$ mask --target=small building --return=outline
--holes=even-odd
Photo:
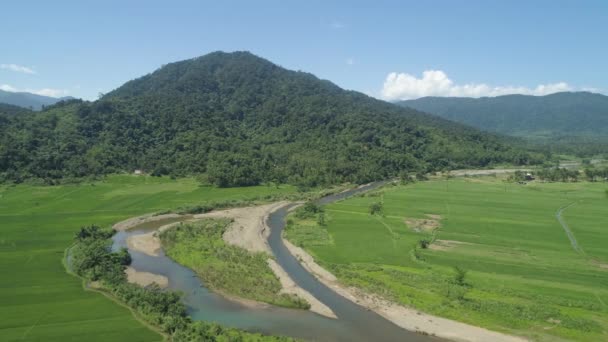
[[[139,169],[135,169],[137,170],[134,170],[134,175],[142,175],[143,173],[143,171]]]

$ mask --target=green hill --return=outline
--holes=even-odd
[[[434,114],[444,118],[476,127],[485,130],[510,135],[525,137],[585,136],[608,136],[608,96],[586,92],[563,92],[544,96],[509,95],[496,97],[474,98],[429,97],[399,102],[403,106]]]
[[[247,52],[224,53],[216,52],[201,57],[165,65],[152,73],[128,82],[95,102],[70,101],[52,106],[43,111],[9,118],[9,123],[0,126],[0,178],[7,180],[42,179],[52,183],[55,179],[132,171],[137,168],[155,174],[185,175],[200,174],[203,179],[219,186],[251,185],[269,181],[311,186],[347,181],[359,183],[398,175],[403,171],[414,172],[459,167],[476,167],[505,162],[524,163],[538,162],[541,157],[506,145],[504,139],[436,117],[374,99],[357,92],[347,91],[307,73],[287,70]]]
[[[11,115],[17,115],[25,112],[29,112],[30,110],[25,108],[5,103],[0,103],[0,114]]]

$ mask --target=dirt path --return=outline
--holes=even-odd
[[[520,337],[508,335],[483,328],[427,314],[422,313],[414,309],[408,308],[386,300],[375,295],[366,293],[354,287],[348,287],[339,283],[336,277],[316,263],[312,257],[304,250],[283,239],[283,241],[289,250],[300,262],[307,271],[314,275],[324,284],[339,294],[355,303],[375,312],[404,329],[428,334],[456,341],[481,342],[489,341],[496,342],[522,342],[527,340]]]
[[[562,216],[563,211],[572,206],[576,204],[576,202],[575,202],[570,203],[570,204],[560,208],[556,213],[556,217],[558,221],[564,230],[573,248],[577,253],[584,254],[583,250],[579,245],[573,233],[570,229],[565,221]]]

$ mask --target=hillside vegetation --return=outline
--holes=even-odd
[[[246,52],[227,53],[217,52],[199,58],[168,64],[150,74],[129,82],[94,102],[69,101],[52,106],[41,112],[4,118],[5,124],[0,125],[0,180],[22,181],[28,179],[41,179],[48,183],[68,177],[81,177],[142,169],[148,173],[178,176],[203,174],[202,180],[220,186],[246,186],[268,181],[313,186],[349,181],[358,183],[395,176],[401,173],[461,167],[483,167],[498,163],[530,164],[541,161],[543,157],[507,145],[501,138],[435,117],[374,99],[360,93],[347,91],[307,73],[290,71]]]
[[[563,153],[595,154],[605,152],[608,140],[608,96],[586,92],[563,92],[544,96],[510,95],[494,97],[472,98],[429,97],[399,102],[398,105],[434,114],[440,117],[472,126],[484,130],[509,135],[528,138],[535,143],[539,143],[547,149]]]

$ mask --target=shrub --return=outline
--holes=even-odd
[[[382,214],[383,212],[383,203],[381,202],[375,202],[370,205],[369,210],[370,214],[373,215],[378,214]]]
[[[421,239],[419,242],[420,247],[423,249],[427,249],[431,242],[427,239]]]
[[[468,272],[467,270],[462,268],[458,266],[454,266],[454,272],[455,270],[454,279],[454,283],[460,286],[467,286],[466,280],[466,276]]]

